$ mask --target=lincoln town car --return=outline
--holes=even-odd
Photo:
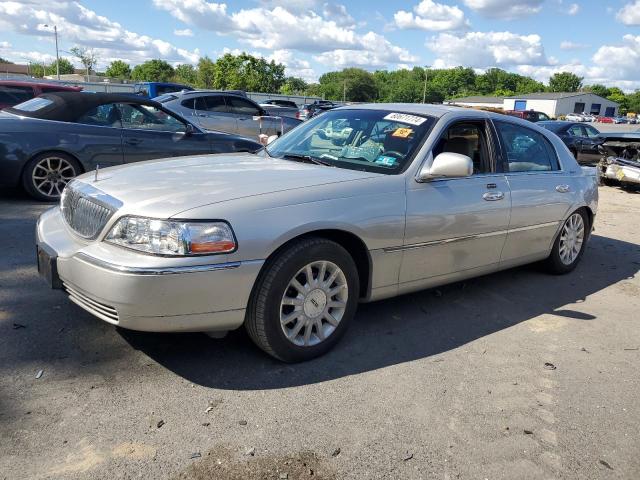
[[[595,170],[580,166],[561,139],[552,132],[518,118],[453,107],[407,104],[351,105],[327,111],[268,143],[258,154],[234,153],[146,161],[87,172],[67,184],[59,204],[41,215],[37,225],[38,270],[51,286],[65,291],[71,301],[102,320],[123,328],[154,332],[205,332],[214,336],[243,326],[256,344],[267,353],[285,362],[304,361],[325,353],[337,343],[352,322],[359,302],[372,302],[533,262],[541,262],[552,275],[570,273],[582,259],[596,215],[598,194]]]

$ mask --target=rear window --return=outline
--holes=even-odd
[[[13,109],[28,112],[32,112],[37,111],[50,105],[54,102],[46,98],[36,97],[38,98],[33,98],[24,102],[14,106]]]
[[[155,98],[154,100],[160,103],[166,103],[170,101],[174,100],[178,98],[176,95],[169,94],[165,94]]]

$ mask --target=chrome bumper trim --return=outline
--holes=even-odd
[[[183,274],[204,272],[233,269],[240,267],[241,262],[233,262],[205,265],[167,267],[132,267],[114,264],[103,260],[98,259],[87,254],[80,252],[73,256],[79,260],[94,266],[119,273],[139,275],[160,275]]]

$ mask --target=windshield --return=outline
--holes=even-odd
[[[328,111],[317,117],[301,125],[269,145],[267,151],[270,156],[281,158],[306,156],[336,167],[390,174],[400,173],[408,165],[436,119],[427,116],[379,110],[367,110],[345,109]]]

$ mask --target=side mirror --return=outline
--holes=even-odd
[[[189,136],[193,135],[196,131],[193,125],[189,123],[187,123],[185,129],[185,136]]]
[[[268,145],[274,141],[279,138],[279,136],[275,134],[270,136],[266,139],[267,145]]]
[[[424,165],[418,177],[418,181],[423,182],[438,178],[450,177],[454,178],[471,176],[473,173],[473,163],[470,157],[465,155],[451,152],[443,152],[435,157],[430,166],[428,164]]]

